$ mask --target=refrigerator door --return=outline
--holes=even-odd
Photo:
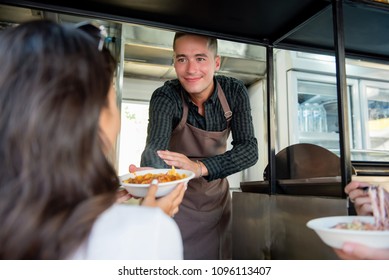
[[[335,77],[327,74],[319,74],[293,70],[288,72],[288,84],[289,140],[290,144],[301,143],[310,143],[324,147],[339,155],[339,141],[337,100],[336,81]],[[388,162],[389,158],[389,82],[361,79],[347,79],[348,105],[349,110],[351,159],[355,161],[380,162]]]
[[[334,76],[296,71],[288,71],[288,99],[289,121],[289,138],[290,144],[301,143],[309,143],[318,145],[333,151],[339,150],[339,136],[338,117],[337,98],[336,79]],[[353,79],[347,79],[347,90],[349,98],[349,108],[351,105],[350,115],[350,119],[360,115],[359,108],[354,100],[358,97],[358,81]],[[351,125],[351,134],[353,139],[360,140],[360,131]]]
[[[370,150],[387,151],[389,150],[389,83],[380,82],[363,80],[360,85],[361,91],[361,108],[362,116],[365,120],[362,124],[362,137],[365,148]]]

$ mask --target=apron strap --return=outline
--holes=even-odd
[[[226,98],[223,90],[218,82],[217,83],[217,90],[218,96],[222,106],[227,123],[227,127],[229,127],[230,122],[232,118],[232,112],[230,108]]]

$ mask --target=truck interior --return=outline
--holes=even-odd
[[[220,73],[241,79],[249,87],[255,87],[258,81],[264,81],[261,87],[263,108],[259,142],[264,143],[261,163],[246,173],[255,173],[254,179],[244,174],[237,179],[240,189],[233,196],[233,219],[233,259],[334,259],[334,253],[320,242],[318,238],[308,229],[302,230],[307,220],[315,216],[353,214],[352,206],[346,198],[343,188],[354,176],[389,177],[388,137],[382,151],[375,156],[373,152],[364,150],[362,154],[352,147],[355,129],[353,122],[354,111],[349,108],[351,83],[356,80],[357,75],[347,76],[346,61],[361,61],[369,64],[379,64],[382,71],[380,81],[389,80],[385,75],[389,69],[389,36],[384,35],[389,29],[389,2],[384,0],[243,0],[236,2],[229,0],[147,0],[92,0],[73,2],[58,0],[0,0],[0,29],[28,20],[47,18],[62,22],[76,22],[84,20],[97,20],[108,28],[110,36],[116,40],[111,49],[120,59],[122,76],[126,78],[123,87],[129,83],[139,87],[135,95],[119,87],[119,98],[131,96],[132,100],[146,100],[151,93],[141,88],[149,83],[152,88],[164,81],[175,77],[172,61],[172,41],[175,31],[193,32],[217,37],[220,41],[219,53],[222,58]],[[309,144],[296,145],[295,141],[289,141],[291,136],[281,137],[293,124],[280,125],[278,119],[284,114],[297,115],[297,109],[293,111],[281,104],[282,94],[277,85],[280,79],[277,75],[277,64],[283,57],[283,51],[298,53],[302,52],[332,58],[335,101],[326,104],[326,110],[332,112],[337,124],[335,156],[327,151]],[[335,164],[320,167],[319,156],[308,166],[304,155],[316,153],[328,159]],[[301,70],[297,67],[285,74],[285,80],[301,76]],[[326,172],[315,175],[313,171],[303,169],[308,167],[321,168]],[[296,96],[294,102],[303,103],[306,95]],[[296,157],[301,159],[300,169],[289,170],[296,167]],[[384,95],[384,104],[389,105],[389,95]],[[316,252],[303,250],[317,246]],[[352,66],[348,66],[347,71],[352,74]],[[253,103],[253,115],[258,106]],[[364,160],[366,155],[373,155],[369,160]],[[320,71],[311,70],[310,76]],[[389,119],[389,115],[383,119],[387,124]],[[305,89],[311,85],[306,82]],[[295,151],[297,156],[290,156]],[[318,186],[315,190],[312,185]]]

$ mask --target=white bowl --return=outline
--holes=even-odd
[[[135,197],[145,197],[149,188],[149,184],[138,184],[126,183],[122,181],[135,177],[135,176],[144,175],[148,173],[155,174],[165,174],[172,169],[149,169],[135,172],[135,175],[131,173],[126,174],[119,177],[122,187],[126,189],[128,193]],[[185,178],[178,180],[169,182],[159,183],[157,192],[155,197],[161,197],[166,195],[170,193],[179,183],[184,182],[186,188],[188,181],[192,179],[196,175],[192,171],[180,169],[176,169],[177,174],[185,174],[186,176]]]
[[[350,230],[348,229],[334,229],[332,227],[339,223],[350,223],[357,220],[374,224],[374,218],[371,216],[335,216],[331,217],[324,217],[311,220],[305,225],[315,231],[325,244],[335,248],[341,248],[345,242],[350,242],[357,243],[376,248],[389,248],[389,231]]]

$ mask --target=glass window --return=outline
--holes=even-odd
[[[131,101],[123,100],[121,107],[121,124],[119,157],[118,174],[120,175],[128,173],[128,168],[130,164],[140,165],[141,153],[142,153],[146,142],[147,132],[149,102]]]
[[[282,110],[278,121],[281,148],[297,143],[312,143],[328,149],[339,155],[339,133],[336,80],[334,63],[334,59],[324,59],[323,56],[307,55],[300,53],[285,51],[278,51],[277,56],[277,100],[279,108],[286,102],[289,115],[288,121],[282,117]],[[388,65],[348,59],[346,63],[348,107],[350,136],[351,160],[369,162],[389,162],[389,88],[389,69]],[[289,139],[289,142],[282,142],[282,139]],[[284,74],[287,79],[281,79]],[[286,90],[287,95],[283,94]]]
[[[362,87],[362,91],[366,97],[366,104],[367,102],[366,111],[366,132],[366,144],[367,148],[374,150],[389,151],[389,84],[375,83],[370,82],[368,83],[364,83]]]

